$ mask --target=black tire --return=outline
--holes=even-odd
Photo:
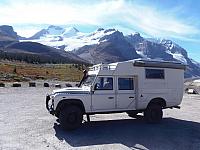
[[[83,117],[83,113],[79,106],[73,105],[68,105],[61,109],[61,111],[59,115],[59,121],[62,128],[66,130],[73,130],[79,127],[82,123]]]
[[[133,118],[137,118],[137,116],[138,112],[132,111],[128,112],[127,111],[128,116]]]
[[[162,120],[163,114],[162,108],[161,106],[156,104],[151,104],[153,105],[149,105],[144,112],[144,118],[147,123],[158,123]]]

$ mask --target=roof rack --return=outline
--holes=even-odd
[[[147,60],[139,59],[134,61],[134,66],[143,67],[150,67],[163,68],[167,68],[180,69],[184,69],[184,70],[186,69],[186,65],[180,62],[174,61],[168,61],[152,60]]]
[[[91,67],[89,67],[89,71],[93,71],[102,70],[115,70],[116,66],[117,65],[105,64],[98,64],[96,65],[95,65]]]

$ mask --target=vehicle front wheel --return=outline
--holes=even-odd
[[[81,109],[77,106],[73,105],[69,105],[63,108],[62,109],[59,115],[59,121],[62,128],[66,130],[73,130],[79,127],[82,123],[83,117],[83,113]]]
[[[144,118],[146,122],[151,123],[158,123],[162,120],[163,114],[162,108],[161,106],[156,104],[151,104],[153,105],[149,105],[144,112]]]

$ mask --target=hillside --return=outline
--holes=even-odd
[[[58,63],[82,63],[87,62],[77,56],[71,53],[63,51],[63,50],[56,49],[48,46],[43,45],[39,43],[31,42],[18,42],[20,43],[15,43],[11,44],[6,47],[6,52],[10,53],[21,54],[26,54],[36,56],[41,59],[37,61],[43,63],[47,62]]]

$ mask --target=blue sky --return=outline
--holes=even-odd
[[[70,26],[74,26],[82,32],[91,32],[95,30],[99,27],[110,28],[115,28],[126,34],[137,32],[146,37],[164,38],[171,39],[187,50],[190,57],[200,62],[200,1],[196,0],[84,0],[36,0],[0,0],[0,23],[1,25],[5,24],[12,25],[19,34],[23,36],[30,36],[39,30],[46,27],[51,24],[55,25]]]

